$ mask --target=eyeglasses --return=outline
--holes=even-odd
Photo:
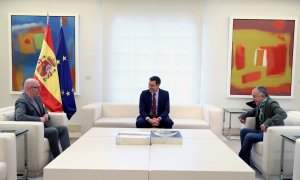
[[[30,88],[35,88],[40,89],[40,86],[34,86],[36,87],[32,87]]]

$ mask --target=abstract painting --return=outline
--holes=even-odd
[[[295,35],[297,24],[296,19],[292,18],[284,19],[276,19],[242,18],[230,18],[229,51],[228,55],[229,63],[228,70],[227,95],[230,97],[250,97],[252,89],[258,86],[265,86],[271,96],[290,98],[293,97],[293,84],[294,64],[295,58],[294,54],[295,42]]]
[[[33,78],[37,62],[41,49],[47,22],[47,15],[38,15],[10,14],[9,17],[10,24],[9,29],[10,39],[9,37],[10,45],[10,71],[11,93],[19,94],[23,89],[23,85],[24,81],[28,78]],[[60,28],[61,24],[62,24],[64,31],[66,44],[70,60],[70,66],[71,76],[73,84],[73,89],[75,94],[79,94],[78,87],[79,87],[78,70],[78,15],[51,15],[49,18],[49,22],[51,29],[53,44],[55,53],[56,53],[58,46]]]

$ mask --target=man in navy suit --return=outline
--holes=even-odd
[[[44,122],[44,137],[48,139],[51,151],[54,158],[58,156],[60,153],[58,142],[59,141],[63,150],[67,149],[70,145],[68,130],[66,126],[62,126],[48,127],[45,124],[47,121],[51,121],[47,111],[43,105],[41,100],[39,96],[40,92],[40,85],[38,81],[34,79],[30,78],[25,81],[24,86],[24,93],[19,97],[15,103],[15,121],[31,121]]]
[[[138,128],[149,128],[154,127],[163,128],[167,128],[171,129],[174,123],[173,122],[170,118],[169,115],[170,110],[169,95],[168,91],[163,90],[159,88],[161,82],[160,78],[156,76],[153,76],[149,78],[148,90],[143,90],[140,96],[139,107],[139,111],[140,115],[137,117],[136,126]]]

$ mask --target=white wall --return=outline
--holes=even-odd
[[[25,1],[21,0],[0,0],[0,37],[1,41],[0,46],[0,82],[1,86],[0,97],[0,107],[12,105],[20,95],[13,95],[9,93],[9,70],[8,17],[8,13],[47,13],[79,13],[79,43],[80,87],[80,95],[76,96],[76,100],[78,111],[72,119],[70,123],[79,124],[80,110],[81,106],[96,101],[101,101],[106,98],[102,96],[105,83],[103,80],[103,46],[102,44],[103,40],[102,32],[103,22],[103,4],[102,0],[63,0],[29,0]],[[202,48],[201,73],[201,89],[198,90],[201,94],[199,102],[213,104],[219,107],[232,107],[236,108],[245,106],[244,104],[247,99],[235,99],[226,97],[226,89],[228,41],[228,36],[229,16],[289,17],[299,17],[300,13],[300,1],[294,0],[267,0],[263,1],[257,0],[248,1],[242,0],[200,0],[203,7],[198,7],[199,11],[203,11]],[[300,92],[300,76],[299,49],[300,45],[298,44],[295,49],[296,55],[295,82],[295,97],[292,99],[280,99],[279,101],[283,107],[300,110]],[[300,43],[299,27],[298,29],[296,42]],[[165,4],[168,0],[162,0]]]
[[[205,0],[203,10],[204,10],[203,19],[202,53],[201,100],[202,103],[209,103],[214,104],[220,107],[232,108],[247,107],[245,103],[248,99],[226,98],[226,86],[228,58],[229,34],[229,17],[232,16],[257,17],[272,17],[276,18],[293,17],[299,18],[300,12],[300,1],[290,0],[283,1],[277,0],[268,0],[264,1],[256,0],[249,1],[237,0]],[[293,99],[277,99],[283,108],[288,108],[296,110],[300,110],[300,71],[299,54],[300,46],[300,37],[299,35],[300,29],[298,26],[298,32],[294,33],[298,35],[295,40],[298,44],[295,49],[294,53],[296,54],[295,71],[295,91]]]
[[[0,3],[0,37],[1,41],[0,46],[0,81],[1,85],[0,98],[0,107],[11,105],[14,105],[15,100],[20,96],[18,95],[9,94],[9,55],[8,28],[9,24],[8,19],[8,13],[27,13],[38,14],[42,13],[51,15],[51,13],[61,14],[66,13],[72,14],[75,13],[79,14],[79,69],[80,73],[79,80],[80,95],[76,96],[77,112],[71,119],[70,123],[79,124],[80,110],[81,106],[94,101],[102,101],[103,78],[102,51],[102,0],[87,0],[83,1],[79,0],[50,0],[1,0]]]

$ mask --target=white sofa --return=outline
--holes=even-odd
[[[94,126],[97,127],[115,127],[136,128],[136,119],[139,113],[139,106],[135,104],[127,104],[105,103],[93,103],[82,107],[81,127],[82,135],[87,131]],[[202,105],[199,104],[195,105],[183,105],[179,106],[171,105],[169,117],[174,121],[173,129],[206,129],[210,128],[216,135],[221,136],[222,122],[222,109],[216,107],[211,105]]]
[[[261,172],[265,179],[279,179],[280,173],[281,148],[282,139],[281,134],[300,135],[300,111],[287,111],[288,117],[284,121],[286,126],[277,126],[269,127],[266,133],[264,133],[264,138],[262,142],[255,143],[252,148],[251,152],[251,156],[250,160],[252,165],[254,166]],[[290,144],[285,144],[284,175],[290,177],[292,176],[294,151],[294,147]],[[250,128],[255,128],[255,118],[247,118],[245,127]]]
[[[297,139],[295,147],[294,161],[293,174],[293,180],[300,180],[300,170],[299,172],[300,166],[300,139]]]
[[[16,139],[15,134],[11,133],[0,133],[0,180],[15,180],[17,179],[17,175],[16,150]]]
[[[36,177],[41,175],[44,166],[49,163],[52,157],[50,150],[48,139],[44,138],[44,124],[41,122],[28,122],[30,121],[23,122],[19,121],[15,121],[14,114],[14,110],[15,112],[14,106],[9,106],[11,107],[0,108],[0,127],[8,129],[28,129],[27,136],[27,143],[28,161],[27,165],[28,169],[28,177]],[[53,113],[49,112],[50,120],[47,124],[48,126],[61,125],[66,125],[67,120],[68,121],[65,113]],[[22,172],[24,168],[23,162],[17,160],[17,170]],[[22,157],[24,152],[18,149],[18,157]]]

